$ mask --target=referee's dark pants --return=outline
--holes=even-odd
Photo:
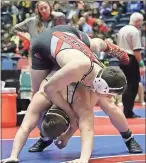
[[[130,118],[131,117],[134,115],[133,109],[136,95],[137,95],[140,79],[140,75],[138,62],[137,61],[135,57],[136,56],[129,55],[130,60],[129,65],[126,65],[120,64],[120,67],[123,71],[127,79],[127,88],[125,92],[122,97],[122,100],[124,108],[124,112],[125,116]]]

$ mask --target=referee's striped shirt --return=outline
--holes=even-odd
[[[127,25],[123,27],[122,27],[119,32],[117,36],[117,43],[119,47],[124,49],[129,55],[134,55],[134,50],[141,50],[142,48],[141,37],[141,33],[135,26],[131,25]]]

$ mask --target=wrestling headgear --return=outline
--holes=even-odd
[[[61,109],[55,106],[55,107],[52,108],[48,110],[46,114],[45,113],[42,123],[42,127],[41,125],[43,133],[42,134],[43,136],[48,137],[51,139],[55,139],[61,135],[62,133],[66,132],[69,126],[69,119],[66,113]]]
[[[109,67],[105,68],[99,71],[98,75],[97,75],[93,81],[93,91],[97,92],[101,94],[105,94],[114,95],[118,94],[119,95],[123,94],[126,88],[127,83],[126,78],[124,74],[120,68],[114,67]]]

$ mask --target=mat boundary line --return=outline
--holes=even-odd
[[[141,153],[143,154],[134,154],[122,155],[110,156],[106,156],[100,157],[90,158],[90,160],[98,159],[97,160],[99,159],[110,158],[112,158],[122,157],[125,156],[123,157],[134,156],[141,156],[146,155],[145,153]]]
[[[115,135],[94,135],[94,137],[105,137],[110,136],[108,137],[113,137],[116,136],[114,137],[118,136],[117,137],[121,135],[119,134]],[[135,136],[141,136],[146,135],[146,134],[132,134]],[[32,139],[38,139],[40,137],[36,137],[32,138],[27,138],[31,140]],[[13,138],[9,139],[0,139],[3,140],[14,140],[14,138],[12,139]],[[79,136],[74,136],[71,138],[77,138],[81,136]]]

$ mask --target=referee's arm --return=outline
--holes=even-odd
[[[144,67],[144,63],[142,59],[141,53],[140,53],[142,49],[141,39],[140,32],[138,31],[136,32],[134,32],[132,36],[132,42],[134,55],[136,59],[139,64],[139,66],[141,70],[140,71],[142,76],[144,74],[144,70],[142,70]]]
[[[134,32],[132,36],[132,42],[134,54],[138,63],[142,60],[142,57],[140,51],[142,50],[141,37],[139,31],[135,32]]]

